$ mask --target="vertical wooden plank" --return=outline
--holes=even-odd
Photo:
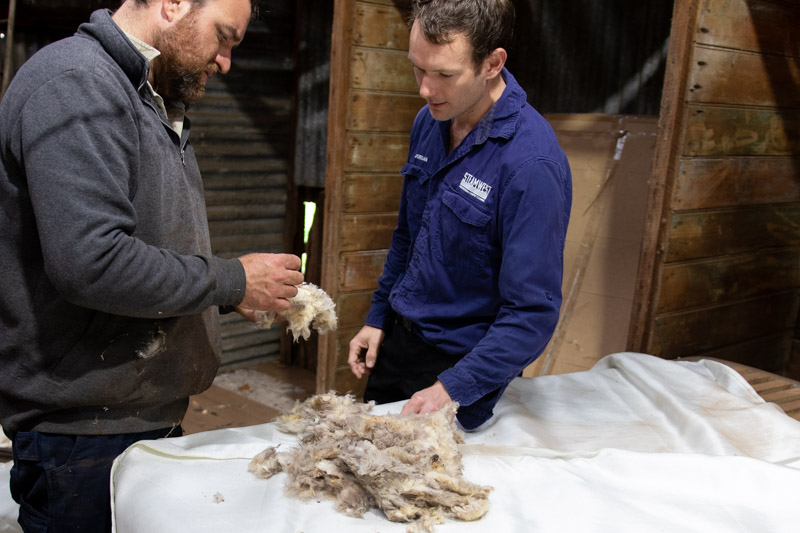
[[[678,169],[679,157],[683,142],[686,117],[686,96],[693,51],[692,45],[697,26],[700,0],[683,0],[674,2],[674,9],[659,125],[658,142],[656,149],[641,252],[627,345],[629,350],[647,352],[660,284],[665,242],[673,185]]]
[[[12,72],[14,68],[13,62],[14,36],[16,12],[16,0],[10,0],[8,9],[8,13],[6,35],[5,50],[2,75],[2,81],[0,84],[0,98],[1,100],[10,82]]]
[[[336,301],[338,294],[340,233],[339,228],[343,210],[341,192],[346,151],[346,132],[349,85],[351,77],[351,56],[356,2],[352,0],[334,0],[334,13],[331,43],[331,68],[329,100],[327,165],[325,185],[326,189],[324,210],[325,226],[323,233],[323,250],[325,250],[322,267],[322,287]],[[328,391],[334,381],[336,340],[335,335],[328,335],[324,340],[320,339],[317,368],[317,392]]]

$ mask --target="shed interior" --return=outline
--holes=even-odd
[[[530,103],[549,118],[569,155],[575,176],[576,200],[568,238],[562,318],[550,345],[526,376],[583,370],[608,352],[631,350],[667,357],[712,356],[800,379],[800,38],[800,0],[694,0],[663,2],[514,0],[519,20],[508,66],[527,91]],[[406,0],[300,0],[293,2],[264,0],[261,19],[252,24],[227,76],[211,78],[206,98],[191,108],[195,143],[205,183],[214,252],[229,257],[257,250],[307,252],[307,280],[321,284],[337,303],[341,328],[334,333],[294,345],[277,329],[262,331],[233,316],[223,317],[224,364],[228,369],[272,357],[316,372],[316,390],[361,391],[346,367],[347,343],[360,326],[379,275],[394,226],[411,121],[422,104],[407,59]],[[0,17],[14,4],[13,45],[8,47],[10,21],[0,22],[3,70],[9,74],[44,44],[70,34],[95,8],[116,6],[117,1],[14,0],[0,2]],[[307,241],[302,238],[304,201],[317,203],[316,220]]]

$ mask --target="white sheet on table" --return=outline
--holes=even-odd
[[[13,500],[10,494],[9,487],[10,471],[12,464],[11,461],[0,463],[0,533],[17,533],[23,531],[18,524],[17,519],[19,507]]]
[[[497,406],[495,417],[485,426],[465,436],[464,475],[473,482],[494,486],[489,514],[475,523],[451,521],[436,527],[437,533],[481,531],[591,532],[636,533],[653,531],[744,532],[796,532],[800,526],[800,507],[796,500],[800,484],[800,424],[771,404],[766,404],[737,372],[717,362],[672,362],[641,354],[614,354],[603,359],[589,372],[515,380]],[[247,472],[248,460],[269,445],[294,445],[295,439],[267,425],[213,431],[175,439],[142,442],[131,447],[117,459],[111,478],[115,528],[118,533],[191,531],[196,532],[403,532],[406,525],[388,522],[377,509],[358,520],[336,513],[330,500],[304,502],[284,495],[285,473],[264,481]],[[375,407],[377,413],[398,412],[403,402]]]

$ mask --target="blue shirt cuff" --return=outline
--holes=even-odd
[[[384,330],[387,330],[388,322],[392,315],[392,307],[387,303],[377,302],[373,302],[369,310],[364,324]]]

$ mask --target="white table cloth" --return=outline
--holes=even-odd
[[[641,354],[626,353],[607,356],[588,372],[514,380],[497,407],[495,417],[481,429],[465,434],[464,473],[469,481],[493,486],[490,510],[482,520],[470,523],[450,521],[436,527],[437,532],[679,532],[800,532],[800,423],[784,414],[777,405],[765,403],[743,378],[731,368],[713,361],[675,362]],[[335,512],[329,500],[302,501],[284,494],[285,473],[264,481],[246,471],[251,458],[269,445],[294,446],[295,437],[278,432],[271,423],[252,427],[218,430],[175,439],[137,443],[117,459],[111,478],[116,533],[195,532],[354,532],[404,532],[406,524],[388,522],[377,509],[358,520]],[[375,413],[399,412],[402,402],[375,407]]]
[[[765,403],[743,378],[731,368],[713,361],[673,362],[642,354],[623,353],[607,356],[588,372],[515,380],[497,406],[495,417],[481,429],[465,434],[464,475],[473,482],[493,486],[490,510],[482,520],[470,523],[450,521],[436,527],[436,532],[612,532],[765,532],[800,532],[800,423],[785,415],[776,405]],[[255,426],[211,431],[175,439],[138,442],[115,461],[111,484],[115,532],[120,533],[194,532],[380,533],[405,532],[405,524],[391,523],[376,509],[360,520],[337,513],[329,500],[303,501],[284,495],[285,473],[264,481],[246,471],[251,458],[269,445],[293,446],[296,438],[277,431],[272,423]],[[375,407],[375,413],[400,412],[401,402]],[[10,516],[0,516],[0,531],[14,531]],[[0,500],[0,512],[10,508]]]
[[[12,464],[11,462],[0,463],[0,533],[13,533],[22,532],[17,522],[18,506],[11,497],[9,490],[9,485],[10,471]]]

